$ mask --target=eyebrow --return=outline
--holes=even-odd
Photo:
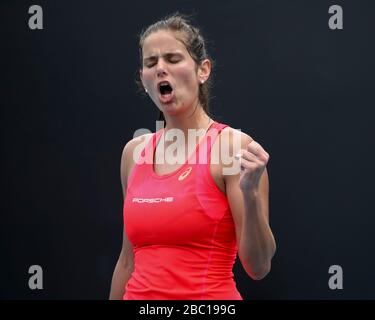
[[[177,51],[178,52],[168,52],[162,55],[163,56],[165,57],[180,56],[182,57],[183,55],[182,53]],[[151,61],[157,59],[158,55],[152,55],[143,59],[143,62]]]

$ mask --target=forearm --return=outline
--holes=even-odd
[[[125,293],[125,287],[132,274],[133,270],[124,266],[120,259],[119,259],[116,264],[112,279],[111,286],[110,295],[109,299],[112,300],[122,300]]]
[[[253,190],[251,191],[243,191],[243,197],[245,212],[243,219],[242,229],[239,248],[239,256],[243,266],[247,273],[254,279],[261,279],[267,274],[270,268],[272,258],[276,250],[276,246],[274,238],[268,222],[268,208],[263,206],[258,190]]]

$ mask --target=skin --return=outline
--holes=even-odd
[[[251,278],[257,280],[264,278],[271,269],[271,261],[276,249],[275,241],[269,225],[268,201],[269,197],[269,184],[266,166],[269,159],[269,155],[260,144],[255,141],[247,134],[229,127],[223,130],[215,141],[211,153],[212,161],[210,165],[211,175],[219,190],[227,196],[232,213],[236,231],[236,238],[239,250],[238,254],[243,267]],[[200,82],[208,80],[211,70],[211,62],[207,59],[197,66],[182,42],[171,31],[158,31],[149,35],[145,40],[143,46],[143,64],[140,75],[143,84],[153,102],[163,112],[166,122],[165,132],[174,128],[178,128],[184,132],[187,138],[187,129],[206,129],[212,121],[204,111],[198,99],[198,93]],[[122,299],[124,288],[134,269],[133,248],[124,231],[122,249],[114,271],[110,295],[110,299]],[[137,146],[148,142],[153,134],[146,134],[129,141],[124,148],[121,161],[121,177],[124,200],[126,196],[127,180],[135,164],[134,159],[138,158],[140,150]],[[227,167],[232,167],[234,162],[226,164],[221,160],[219,147],[222,139],[229,142],[229,154],[238,155],[237,159],[233,158],[241,168],[240,173],[224,175],[222,170]],[[172,84],[174,96],[170,103],[162,103],[159,98],[158,83],[163,80],[167,80]],[[159,164],[154,163],[154,169],[156,174],[166,174],[177,169],[181,164],[172,165],[167,163]],[[164,153],[157,145],[155,153]],[[240,141],[239,145],[231,142],[235,140]],[[164,147],[168,147],[167,141]]]
[[[140,76],[144,87],[155,104],[163,113],[166,120],[166,131],[172,128],[179,128],[185,132],[189,128],[202,128],[202,122],[209,120],[200,105],[198,97],[199,83],[208,79],[211,71],[211,60],[205,59],[198,68],[188,52],[183,42],[179,41],[172,32],[164,31],[160,31],[151,34],[145,40],[143,46],[143,67],[140,71]],[[164,104],[158,99],[159,91],[157,87],[158,82],[168,80],[173,88],[174,98],[172,102]]]

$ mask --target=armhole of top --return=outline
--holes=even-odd
[[[213,147],[213,146],[219,137],[221,133],[228,125],[226,125],[220,124],[220,126],[218,130],[219,131],[218,133],[211,144],[211,145],[207,151],[208,153],[207,155],[208,159],[206,167],[206,173],[208,177],[209,183],[211,183],[212,187],[216,189],[217,193],[227,200],[227,198],[226,193],[221,190],[216,183],[215,179],[214,178],[211,173],[210,166],[211,168],[211,155]]]

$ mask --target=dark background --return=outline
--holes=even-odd
[[[122,242],[122,198],[119,169],[123,146],[138,128],[148,128],[154,132],[157,109],[152,102],[138,93],[134,80],[139,64],[137,36],[144,27],[171,12],[195,13],[194,20],[207,38],[210,52],[216,62],[211,110],[217,120],[248,133],[271,154],[268,168],[270,183],[270,221],[278,246],[271,273],[262,281],[252,281],[237,262],[234,271],[239,290],[245,299],[375,299],[375,286],[373,178],[374,149],[374,25],[375,1],[294,1],[288,0],[260,1],[61,1],[26,1],[2,0],[0,4],[1,62],[1,209],[0,232],[0,299],[108,299],[112,275]],[[344,14],[344,29],[333,31],[328,28],[328,7],[335,4],[342,5]],[[28,267],[35,264],[42,266],[44,273],[44,289],[32,291],[28,287]],[[28,8],[34,4],[43,6],[44,30],[30,30]],[[344,290],[330,290],[328,268],[336,263],[343,268]]]

